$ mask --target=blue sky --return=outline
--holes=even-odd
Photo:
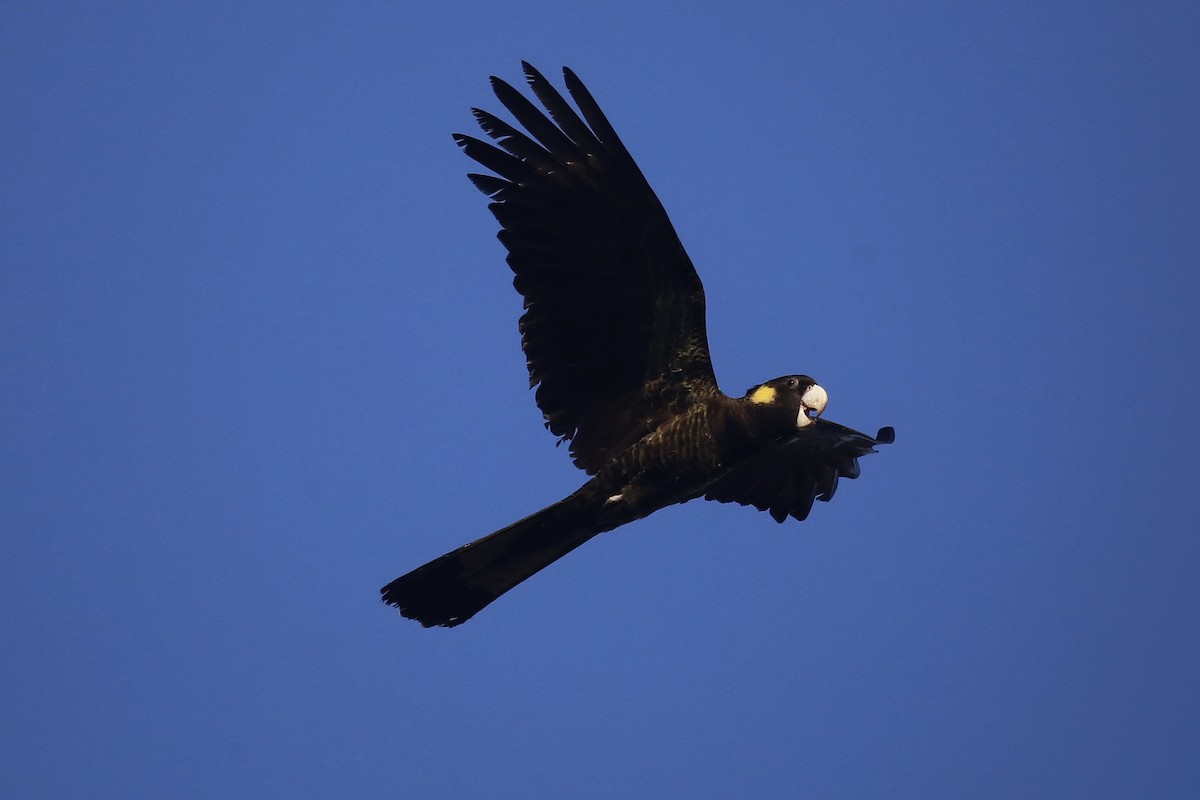
[[[707,11],[689,4],[460,4],[8,4],[0,15],[0,512],[1,776],[12,797],[1191,797],[1200,781],[1200,598],[1195,493],[1200,108],[1197,8],[1183,3],[777,3]],[[424,630],[378,603],[377,587],[418,564],[559,499],[582,480],[539,421],[515,332],[520,308],[484,198],[470,186],[450,132],[472,130],[471,105],[498,110],[486,77],[519,81],[522,57],[555,77],[569,63],[591,88],[665,204],[708,289],[709,337],[720,383],[731,394],[779,373],[808,372],[830,391],[828,418],[868,431],[894,424],[898,438],[804,523],[779,525],[754,510],[697,501],[600,537],[455,630]]]

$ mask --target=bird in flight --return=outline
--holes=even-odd
[[[704,288],[662,205],[589,91],[569,68],[562,71],[577,112],[542,74],[523,62],[528,85],[549,116],[509,84],[492,76],[492,90],[525,132],[481,109],[472,109],[477,122],[495,144],[457,133],[454,138],[466,155],[494,174],[469,174],[470,181],[489,198],[525,310],[518,325],[532,388],[548,429],[568,445],[573,462],[591,477],[576,492],[536,513],[413,570],[380,589],[383,601],[425,626],[458,626],[515,586],[599,534],[644,517],[664,507],[699,497],[765,509],[777,522],[806,519],[815,500],[831,500],[840,478],[858,478],[858,458],[895,439],[890,426],[871,436],[820,418],[828,400],[826,391],[807,375],[788,375],[759,384],[737,399],[718,390],[707,342]]]

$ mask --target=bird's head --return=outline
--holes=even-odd
[[[744,398],[756,406],[769,406],[794,415],[796,429],[803,428],[811,424],[824,410],[828,401],[828,396],[825,390],[810,377],[803,375],[793,375],[773,379],[750,389]]]

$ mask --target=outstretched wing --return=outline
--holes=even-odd
[[[768,512],[780,524],[789,516],[799,520],[806,519],[815,500],[828,501],[833,497],[840,478],[856,479],[860,472],[857,458],[875,452],[874,446],[894,442],[894,430],[889,427],[882,428],[875,438],[826,420],[817,420],[812,424],[781,440],[732,470],[708,488],[705,499],[749,505]]]
[[[508,250],[515,286],[526,302],[519,326],[531,382],[549,430],[569,441],[574,462],[589,473],[700,397],[717,392],[706,336],[703,286],[664,209],[596,102],[574,73],[564,68],[566,85],[579,110],[579,114],[543,76],[525,62],[525,77],[550,118],[503,80],[490,79],[497,97],[527,133],[482,110],[473,109],[479,124],[498,146],[459,134],[454,137],[467,155],[497,175],[470,174],[471,181],[494,200],[489,207],[502,226],[499,238]]]

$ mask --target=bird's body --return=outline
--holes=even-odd
[[[708,351],[703,288],[662,207],[590,94],[568,69],[563,72],[582,119],[538,72],[524,65],[530,85],[550,114],[550,120],[507,84],[492,78],[497,95],[533,138],[479,109],[475,117],[503,149],[460,135],[455,137],[468,155],[500,176],[471,175],[472,182],[489,196],[526,310],[519,325],[532,383],[549,430],[571,443],[571,456],[591,477],[577,492],[535,514],[424,565],[382,588],[383,600],[425,625],[460,625],[500,595],[596,535],[644,517],[661,508],[700,497],[768,509],[775,519],[806,518],[814,500],[832,498],[839,477],[858,477],[857,458],[892,440],[890,428],[873,437],[818,418],[827,401],[825,391],[806,375],[784,376],[752,388],[743,398],[730,398],[718,390]]]

